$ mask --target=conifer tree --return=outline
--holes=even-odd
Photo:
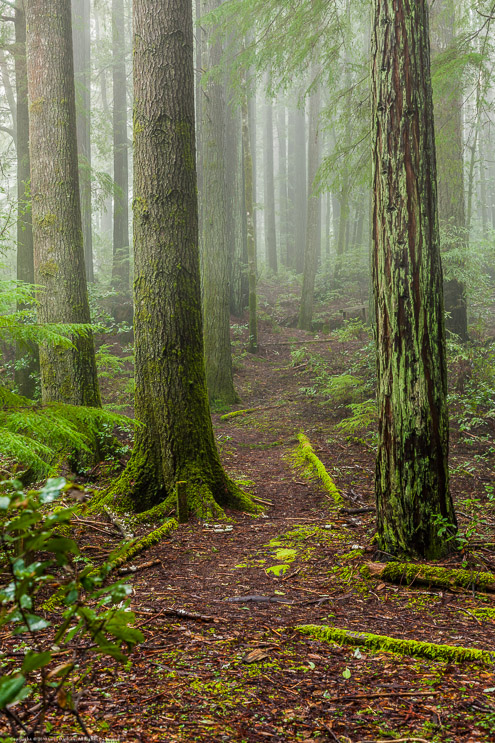
[[[133,453],[125,471],[106,497],[110,501],[116,500],[142,511],[161,503],[168,509],[173,502],[177,481],[185,481],[190,508],[203,515],[217,513],[226,505],[253,509],[251,502],[229,479],[221,466],[214,438],[208,402],[204,362],[199,265],[195,136],[192,6],[190,0],[134,0],[134,212],[136,388],[135,409],[139,421]]]
[[[44,288],[38,293],[38,314],[41,323],[89,324],[90,319],[85,270],[79,192],[71,18],[71,6],[66,0],[28,0],[26,7],[29,120],[35,283]],[[62,401],[75,405],[100,406],[93,338],[87,333],[73,337],[73,349],[41,345],[40,354],[43,401]]]
[[[228,203],[226,169],[226,106],[223,81],[209,75],[204,84],[204,91],[201,96],[202,130],[201,142],[202,148],[202,260],[204,335],[207,385],[210,401],[226,404],[235,403],[238,399],[233,382],[230,333],[230,289],[232,246],[228,244],[227,217]],[[203,34],[202,63],[206,72],[210,73],[220,62],[222,50],[220,40],[214,39],[215,29]],[[203,15],[218,7],[218,0],[202,0]]]
[[[375,485],[377,506],[378,547],[389,554],[435,559],[447,551],[449,545],[439,533],[437,522],[438,516],[455,526],[456,519],[449,489],[448,464],[448,432],[446,358],[436,184],[436,166],[429,49],[427,0],[375,0],[372,73],[373,127],[373,177],[374,199],[373,230],[374,252],[373,256],[378,368],[379,436]]]

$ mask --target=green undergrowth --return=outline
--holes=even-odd
[[[317,479],[320,483],[325,491],[333,499],[335,506],[343,505],[343,500],[339,491],[325,467],[321,461],[316,455],[309,439],[302,433],[297,436],[299,443],[291,456],[292,463],[294,467],[301,471],[302,474],[311,479]]]
[[[405,639],[398,639],[382,635],[362,632],[358,632],[322,625],[302,625],[295,628],[299,631],[316,639],[335,643],[339,645],[346,645],[360,647],[365,647],[374,652],[390,652],[402,655],[429,659],[435,661],[458,662],[467,662],[485,665],[492,665],[495,661],[495,653],[477,649],[431,643]]]
[[[88,577],[93,578],[97,576],[104,580],[111,572],[122,566],[144,551],[154,546],[167,537],[178,527],[176,519],[170,519],[160,526],[143,537],[121,542],[108,558],[103,567],[97,567],[89,573]],[[43,604],[44,611],[55,611],[61,604],[64,593],[58,590]]]

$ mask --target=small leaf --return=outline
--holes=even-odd
[[[257,648],[250,652],[243,658],[243,662],[249,664],[263,660],[269,658],[269,655],[263,649]]]
[[[343,671],[342,675],[345,679],[349,679],[351,676],[351,672],[349,668],[347,668]]]
[[[0,496],[0,510],[6,510],[9,508],[11,500],[10,498],[6,496],[2,496],[1,498]]]
[[[13,677],[6,676],[0,679],[0,709],[4,709],[9,704],[14,702],[24,687],[25,681],[25,677],[21,675],[18,675]]]
[[[47,665],[52,659],[52,655],[50,652],[36,653],[29,651],[26,655],[21,669],[23,674],[27,674],[32,671],[40,668]]]

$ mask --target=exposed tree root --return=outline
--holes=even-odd
[[[377,635],[369,633],[360,633],[328,626],[310,625],[302,625],[295,628],[299,631],[320,640],[333,642],[342,645],[365,647],[373,651],[387,651],[402,655],[429,659],[435,661],[460,662],[468,662],[486,665],[495,663],[495,653],[477,649],[437,644],[404,639],[398,639],[382,635]]]
[[[138,470],[128,465],[118,480],[106,491],[96,496],[89,504],[88,513],[99,512],[109,507],[114,514],[124,514],[139,523],[152,522],[176,512],[177,502],[176,486],[167,491],[157,483],[155,474],[150,478],[146,469]],[[191,466],[177,479],[186,482],[187,500],[190,513],[207,520],[218,520],[225,517],[224,506],[253,514],[261,512],[262,507],[254,503],[250,496],[240,489],[235,483],[224,476],[218,481],[209,473]],[[151,507],[143,510],[137,507],[150,502]],[[143,493],[148,494],[144,498]],[[140,511],[137,515],[136,510]]]
[[[451,569],[433,566],[394,562],[389,563],[368,563],[365,568],[368,575],[390,583],[410,585],[415,584],[434,586],[441,588],[451,588],[458,587],[470,590],[475,589],[495,594],[495,575],[490,573],[456,569]]]
[[[317,457],[309,440],[304,434],[300,433],[298,437],[299,444],[295,451],[294,459],[296,464],[304,466],[309,472],[311,476],[316,475],[322,484],[325,490],[331,497],[336,505],[343,505],[343,500],[340,493],[326,469],[321,460]]]

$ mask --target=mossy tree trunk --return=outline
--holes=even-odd
[[[299,329],[311,330],[314,299],[314,291],[321,234],[319,227],[321,223],[320,202],[320,196],[313,193],[317,171],[319,166],[319,143],[318,122],[320,110],[320,88],[318,83],[310,96],[309,113],[308,171],[308,195],[305,248],[304,253],[304,263],[303,282],[298,324]],[[314,64],[313,69],[313,78],[319,72]]]
[[[112,0],[112,63],[113,85],[113,146],[114,176],[113,231],[112,284],[125,295],[130,293],[129,279],[130,281],[128,182],[128,143],[127,120],[127,98],[125,21],[124,0]]]
[[[468,236],[465,213],[463,117],[463,95],[462,76],[458,69],[455,74],[441,69],[441,61],[439,60],[440,69],[435,78],[434,91],[435,137],[438,168],[438,193],[439,219],[442,237],[442,250],[449,261],[445,272],[450,275],[444,280],[444,290],[446,317],[446,328],[465,342],[468,338],[466,288],[459,275],[465,268]],[[460,52],[455,48],[455,8],[452,0],[441,0],[432,6],[431,30],[433,60],[443,54],[449,53],[449,67]]]
[[[70,3],[65,0],[29,0],[26,7],[27,35],[27,61],[29,104],[29,122],[35,282],[44,288],[38,293],[38,310],[40,322],[80,324],[90,322],[85,270],[79,193],[71,19]],[[83,337],[73,337],[73,349],[42,345],[40,352],[43,401],[60,401],[77,405],[100,406],[100,399],[97,380],[93,338],[89,334]]]
[[[209,77],[205,82],[201,101],[202,123],[202,244],[202,255],[204,341],[207,385],[210,401],[222,404],[232,404],[238,401],[233,382],[230,330],[230,294],[231,246],[228,241],[227,224],[228,204],[226,170],[226,107],[223,81]],[[203,36],[202,63],[207,74],[221,62],[222,48],[220,40],[214,38],[217,29],[211,27]],[[202,15],[212,11],[219,6],[218,0],[202,0]]]
[[[135,0],[133,7],[134,21],[134,209],[136,392],[135,403],[137,419],[143,424],[137,428],[134,449],[126,470],[106,496],[106,501],[120,503],[141,511],[167,500],[173,508],[176,482],[186,481],[190,509],[205,516],[220,511],[220,506],[252,507],[249,500],[230,481],[221,466],[215,444],[208,402],[204,364],[198,238],[197,193],[195,145],[192,5],[190,0]]]
[[[26,58],[26,20],[23,4],[18,3],[15,10],[15,51],[14,55],[15,67],[16,109],[17,196],[18,201],[17,224],[17,279],[28,284],[34,284],[34,265],[32,223],[30,192],[29,118]],[[29,398],[34,397],[36,386],[35,376],[39,371],[39,352],[36,344],[31,343],[27,345],[16,344],[16,357],[15,382],[20,393]],[[21,310],[27,309],[20,303],[16,309]]]
[[[72,0],[72,13],[73,43],[76,101],[76,117],[79,170],[79,178],[81,213],[86,274],[87,281],[92,282],[94,278],[92,227],[91,161],[91,79],[90,0]]]
[[[439,515],[455,526],[456,518],[449,490],[448,465],[448,418],[446,401],[447,385],[442,283],[437,206],[435,149],[429,49],[427,0],[375,0],[372,73],[373,127],[373,182],[374,192],[373,237],[374,244],[373,269],[375,293],[378,375],[379,436],[375,484],[377,507],[378,547],[391,554],[434,559],[447,552],[449,544],[438,533],[436,520]]]

